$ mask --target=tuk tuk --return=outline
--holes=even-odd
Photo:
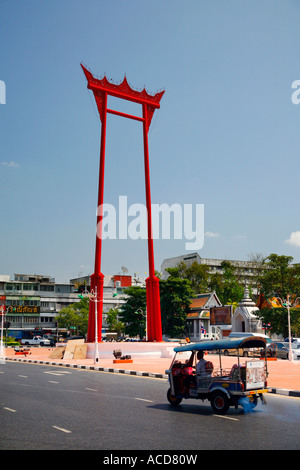
[[[166,372],[169,377],[170,388],[167,393],[167,399],[172,406],[178,406],[183,399],[194,399],[209,400],[213,411],[217,414],[225,414],[231,405],[237,409],[239,405],[245,407],[245,402],[254,408],[257,404],[259,398],[265,404],[264,393],[268,393],[267,386],[267,375],[266,339],[262,337],[252,337],[233,338],[211,341],[206,341],[180,346],[174,348],[175,354],[170,367]],[[219,365],[215,370],[212,361],[204,360],[205,366],[204,374],[196,366],[198,352],[216,352],[219,356]],[[222,369],[222,350],[237,349],[237,363],[229,369]],[[261,358],[254,358],[241,364],[239,352],[246,348],[261,348]]]

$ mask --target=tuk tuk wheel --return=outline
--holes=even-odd
[[[182,400],[182,398],[177,397],[171,394],[171,388],[169,388],[167,394],[167,398],[169,402],[172,406],[176,406],[180,404]]]
[[[228,410],[230,405],[228,397],[221,391],[216,391],[212,393],[211,400],[211,406],[213,410],[216,414],[225,414]]]

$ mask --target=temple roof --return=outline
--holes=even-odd
[[[241,307],[255,307],[256,305],[254,301],[250,298],[249,294],[249,290],[246,285],[244,291],[244,296],[242,300],[239,302],[238,306]]]

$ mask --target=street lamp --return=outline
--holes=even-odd
[[[289,346],[289,361],[293,360],[292,359],[292,351],[291,332],[290,313],[290,307],[292,307],[296,305],[299,298],[298,296],[293,302],[289,299],[291,299],[291,295],[289,294],[288,293],[287,298],[284,302],[279,296],[278,298],[281,304],[284,308],[287,308],[288,314],[288,326]]]
[[[88,297],[90,301],[95,302],[95,340],[94,359],[94,363],[97,363],[99,360],[99,354],[98,343],[99,345],[98,338],[98,310],[97,305],[98,303],[103,301],[105,299],[98,299],[97,290],[97,286],[95,286],[95,292],[94,290],[88,291],[89,290],[84,290],[79,296],[79,298],[84,299],[82,298]],[[113,297],[117,297],[117,293],[113,293]]]
[[[3,327],[4,323],[5,307],[6,306],[2,305],[0,307],[1,325],[1,331],[0,348],[0,359],[4,359],[4,352],[3,335]]]
[[[100,302],[104,300],[102,299],[98,300],[97,293],[97,284],[95,287],[95,291],[94,296],[89,299],[95,302],[95,344],[94,359],[94,363],[97,363],[99,360],[98,339],[98,311],[97,306],[98,302]]]
[[[84,290],[78,297],[82,299],[86,297],[88,297],[90,301],[96,302],[95,303],[95,340],[94,359],[94,363],[97,363],[99,360],[98,339],[98,311],[97,306],[98,302],[100,302],[104,300],[102,299],[98,299],[97,292],[97,286],[95,286],[95,291],[91,290],[90,293],[88,290]]]

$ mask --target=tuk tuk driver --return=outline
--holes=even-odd
[[[207,361],[203,358],[204,354],[204,352],[205,351],[201,350],[199,352],[198,350],[197,356],[198,362],[196,366],[196,374],[203,377],[206,376],[211,375],[207,373],[206,368]]]
[[[196,366],[196,375],[189,375],[185,378],[183,383],[184,387],[183,390],[183,394],[187,394],[189,390],[190,386],[196,386],[196,377],[197,376],[202,378],[211,376],[211,372],[212,372],[211,368],[209,366],[209,373],[206,368],[207,364],[211,365],[211,363],[203,358],[204,354],[204,350],[200,350],[199,352],[198,350],[197,356],[198,362]]]

